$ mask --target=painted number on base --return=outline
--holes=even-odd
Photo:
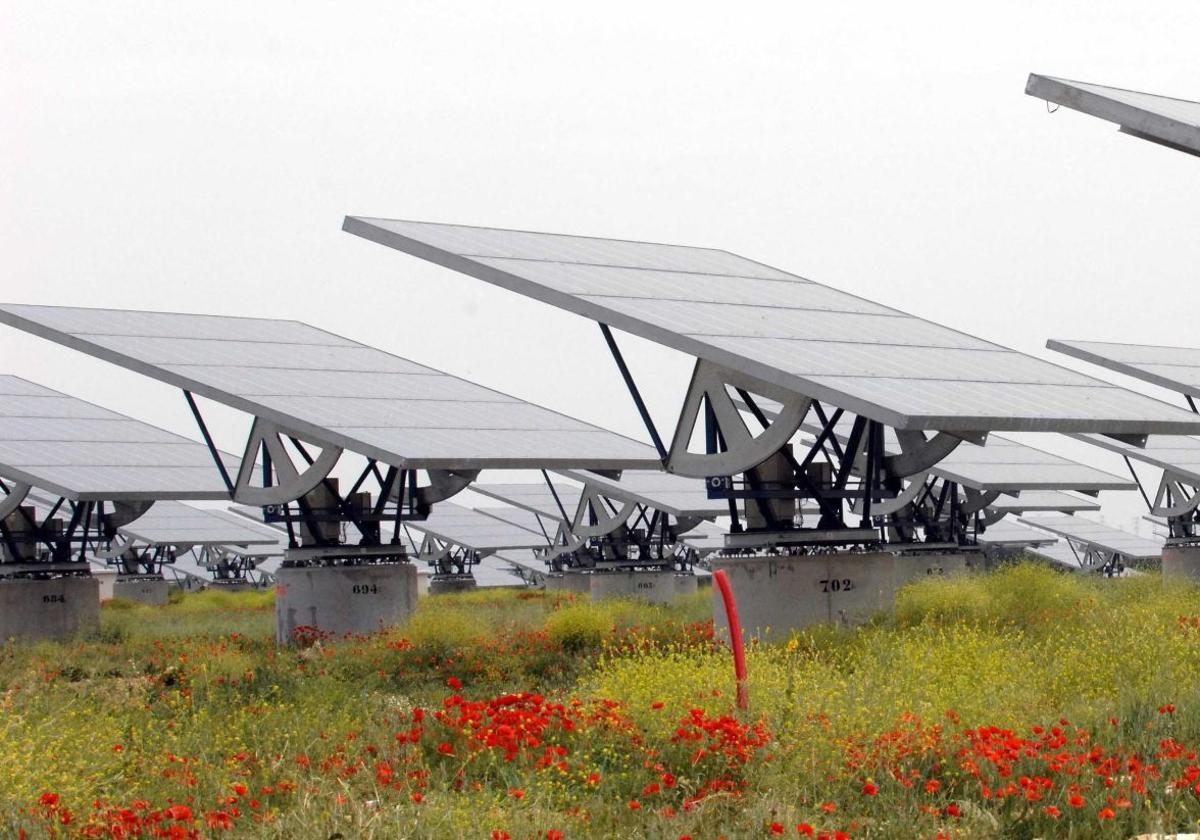
[[[50,594],[42,596],[43,603],[66,603],[65,595],[59,594]]]
[[[819,581],[822,586],[823,593],[832,593],[849,591],[855,588],[851,579],[823,579]]]
[[[378,594],[379,589],[377,584],[356,584],[352,586],[352,593],[354,594],[371,595]]]
[[[635,586],[639,589],[654,589],[656,585],[652,582],[638,582]]]

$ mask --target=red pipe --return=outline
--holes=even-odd
[[[742,710],[748,709],[749,701],[744,643],[736,601],[727,575],[724,570],[717,570],[713,576],[721,594],[727,618],[734,661],[737,696],[737,707]]]

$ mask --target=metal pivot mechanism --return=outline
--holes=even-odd
[[[1151,508],[1151,514],[1167,518],[1170,538],[1178,540],[1193,540],[1200,536],[1198,529],[1200,522],[1200,487],[1176,474],[1169,471],[1164,471]]]
[[[29,500],[30,487],[0,479],[0,513],[5,513],[0,519],[0,577],[23,577],[42,578],[89,573],[88,555],[96,555],[109,549],[119,526],[133,519],[150,506],[151,502],[121,503],[107,509],[104,502],[68,500],[64,498],[40,500],[38,505],[21,503]]]

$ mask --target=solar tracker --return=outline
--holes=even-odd
[[[1200,484],[1200,438],[1189,436],[1167,435],[1155,435],[1148,438],[1144,447],[1134,447],[1111,438],[1095,435],[1074,435],[1078,438],[1135,460],[1166,470],[1180,478]]]
[[[543,534],[498,519],[487,514],[447,502],[442,502],[435,505],[427,520],[407,522],[406,527],[449,543],[480,552],[491,552],[502,549],[533,548],[546,547],[547,541]]]
[[[1026,88],[1027,94],[1119,125],[1122,132],[1195,155],[1200,155],[1200,102],[1186,100],[1059,78],[1030,74]]]
[[[692,355],[705,362],[798,395],[818,399],[896,428],[973,432],[1010,429],[1138,434],[1200,432],[1200,420],[1178,409],[1099,380],[721,250],[608,239],[349,216],[342,227],[351,233]]]
[[[1052,339],[1047,342],[1048,348],[1126,375],[1193,397],[1200,396],[1200,348],[1195,348]]]
[[[713,517],[728,514],[728,501],[721,499],[709,499],[705,482],[701,479],[675,475],[658,470],[625,470],[619,480],[584,471],[558,470],[561,475],[592,486],[608,497],[644,505],[676,517]]]
[[[1143,560],[1160,559],[1164,542],[1128,533],[1093,521],[1071,516],[1040,516],[1019,518],[1020,523],[1043,530],[1075,542],[1130,559]]]
[[[1063,513],[1085,511],[1098,511],[1101,507],[1098,500],[1063,491],[1049,491],[1023,490],[1017,495],[1003,494],[987,506],[992,510],[1007,513],[1020,513],[1040,511]]]
[[[507,562],[494,555],[482,558],[472,566],[472,575],[478,588],[522,587],[526,585],[520,576],[514,572]]]
[[[212,455],[205,445],[14,376],[0,375],[0,475],[78,501],[115,501],[169,499],[228,499],[229,493],[214,466]],[[225,454],[226,464],[236,467],[236,460]]]
[[[543,468],[552,466],[609,469],[657,466],[660,462],[650,447],[600,428],[297,321],[152,312],[0,304],[0,321],[268,420],[297,434],[405,469]]]

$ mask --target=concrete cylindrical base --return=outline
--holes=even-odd
[[[591,593],[591,573],[569,570],[559,574],[548,574],[545,579],[545,590],[554,591],[584,593]]]
[[[112,597],[153,606],[162,606],[168,604],[169,583],[163,578],[142,577],[118,578],[113,584]]]
[[[1162,552],[1162,572],[1164,579],[1181,579],[1195,581],[1200,581],[1200,545],[1165,545]]]
[[[593,600],[622,597],[639,599],[659,604],[668,604],[680,595],[694,593],[698,587],[695,575],[678,573],[671,571],[631,571],[606,571],[591,573],[590,578],[590,593]]]
[[[371,633],[404,621],[415,611],[417,602],[417,568],[409,562],[355,566],[305,567],[282,567],[275,573],[276,585],[277,639],[279,644],[291,644],[297,627],[311,627],[336,637]]]
[[[98,581],[89,575],[41,580],[11,579],[0,580],[0,639],[15,638],[27,640],[68,638],[79,633],[96,631],[99,627],[100,598]]]
[[[477,583],[472,575],[454,575],[452,576],[435,576],[431,578],[428,587],[428,595],[435,595],[471,591],[477,588]]]
[[[790,557],[762,558],[737,558],[715,557],[711,561],[713,571],[724,570],[729,577],[737,603],[745,636],[777,641],[785,639],[794,631],[825,623],[852,625],[861,623],[875,613],[893,608],[897,590],[906,583],[931,575],[967,570],[967,562],[961,554],[897,555],[886,552],[846,553]],[[714,618],[718,634],[728,638],[728,624],[718,590],[713,589]]]

